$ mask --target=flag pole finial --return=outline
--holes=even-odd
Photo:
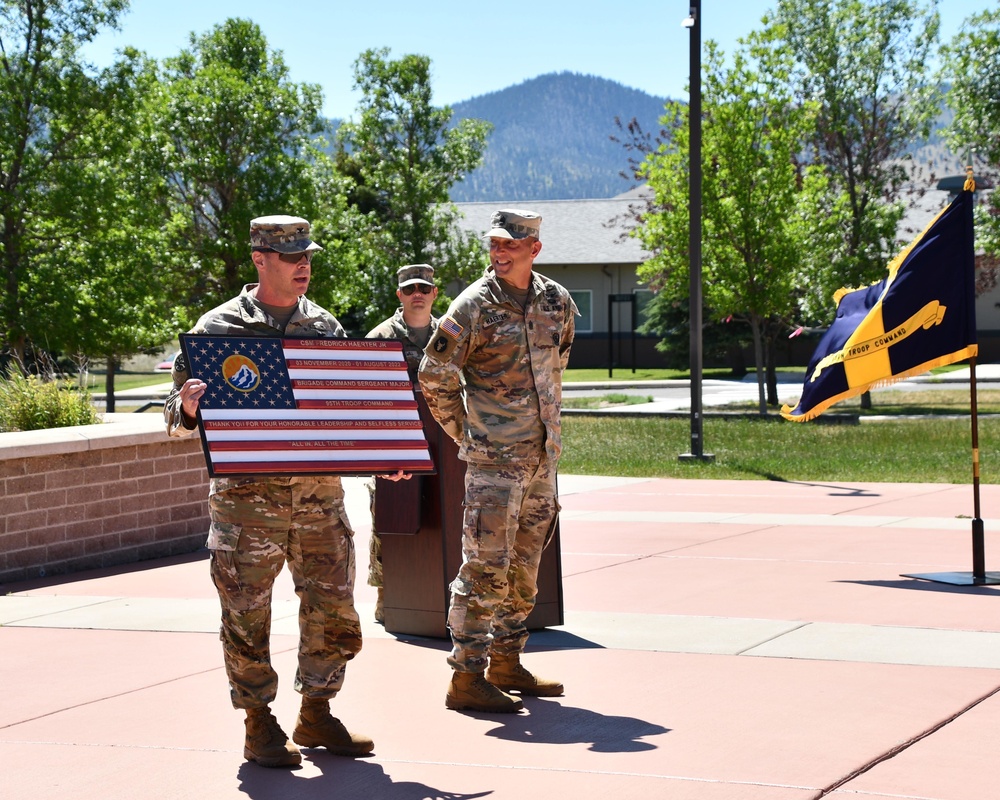
[[[973,192],[975,191],[976,186],[973,174],[973,167],[969,164],[966,168],[966,180],[962,190]]]

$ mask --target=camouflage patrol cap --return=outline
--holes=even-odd
[[[502,209],[494,212],[491,218],[491,228],[484,238],[495,238],[522,239],[528,237],[540,238],[540,224],[543,218],[534,212],[516,209]]]
[[[397,270],[398,286],[402,287],[418,283],[423,283],[432,286],[434,285],[433,274],[434,276],[434,268],[426,264],[405,265]]]
[[[292,254],[324,249],[310,239],[310,223],[302,218],[284,215],[271,215],[253,219],[250,223],[250,236],[251,246],[255,248],[268,248],[280,253]]]

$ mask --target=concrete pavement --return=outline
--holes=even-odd
[[[446,642],[388,634],[371,620],[375,591],[361,583],[356,593],[367,639],[333,708],[347,725],[369,733],[377,743],[373,757],[352,761],[309,749],[298,770],[266,770],[242,761],[242,718],[229,704],[217,633],[218,607],[203,554],[0,587],[0,764],[0,797],[38,800],[73,798],[390,798],[668,798],[683,800],[805,800],[809,798],[945,800],[997,797],[1000,774],[994,730],[1000,722],[1000,587],[951,586],[903,577],[907,574],[971,570],[971,487],[934,484],[856,484],[561,477],[565,624],[532,634],[526,664],[566,683],[566,697],[528,699],[519,715],[461,714],[444,709]],[[287,572],[276,587],[272,656],[282,681],[274,712],[287,730],[294,723],[295,602]],[[358,576],[365,575],[368,529],[367,495],[359,478],[346,479],[350,517],[357,530]],[[989,569],[995,569],[1000,485],[981,486]]]

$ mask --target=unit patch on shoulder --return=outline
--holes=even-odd
[[[438,330],[431,339],[424,353],[433,360],[439,363],[444,363],[450,361],[459,348],[459,340],[444,332],[445,325],[440,324]]]
[[[457,338],[465,328],[449,316],[440,321],[439,326],[439,330],[443,331],[454,338]]]

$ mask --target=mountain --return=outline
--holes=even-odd
[[[229,382],[238,389],[250,389],[257,383],[259,376],[245,364],[240,367],[238,372],[229,379]]]
[[[613,197],[632,189],[632,182],[619,174],[628,170],[629,151],[609,137],[621,134],[615,123],[616,116],[624,125],[635,117],[644,132],[657,133],[666,100],[604,78],[567,72],[545,74],[504,89],[453,104],[453,124],[466,117],[490,121],[495,127],[488,139],[483,165],[452,188],[451,199],[456,202],[526,202],[537,200],[597,199]],[[963,161],[948,149],[940,133],[952,117],[944,105],[929,139],[916,142],[906,151],[914,159],[908,163],[920,180],[930,180],[964,171]]]
[[[452,188],[451,199],[456,202],[477,201],[521,201],[562,199],[592,199],[616,196],[628,190],[632,183],[619,175],[628,169],[628,151],[609,137],[618,133],[614,118],[618,117],[626,125],[634,116],[645,131],[657,132],[666,100],[600,77],[567,72],[546,74],[508,88],[453,104],[454,119],[475,118],[489,121],[495,126],[488,140],[483,164],[463,181]]]
[[[944,131],[954,120],[954,113],[942,99],[939,112],[931,125],[931,132],[927,138],[913,142],[904,152],[911,158],[911,163],[918,178],[937,179],[949,175],[964,174],[967,154],[956,154],[948,145],[944,136]],[[950,89],[949,83],[941,86],[942,96]]]

